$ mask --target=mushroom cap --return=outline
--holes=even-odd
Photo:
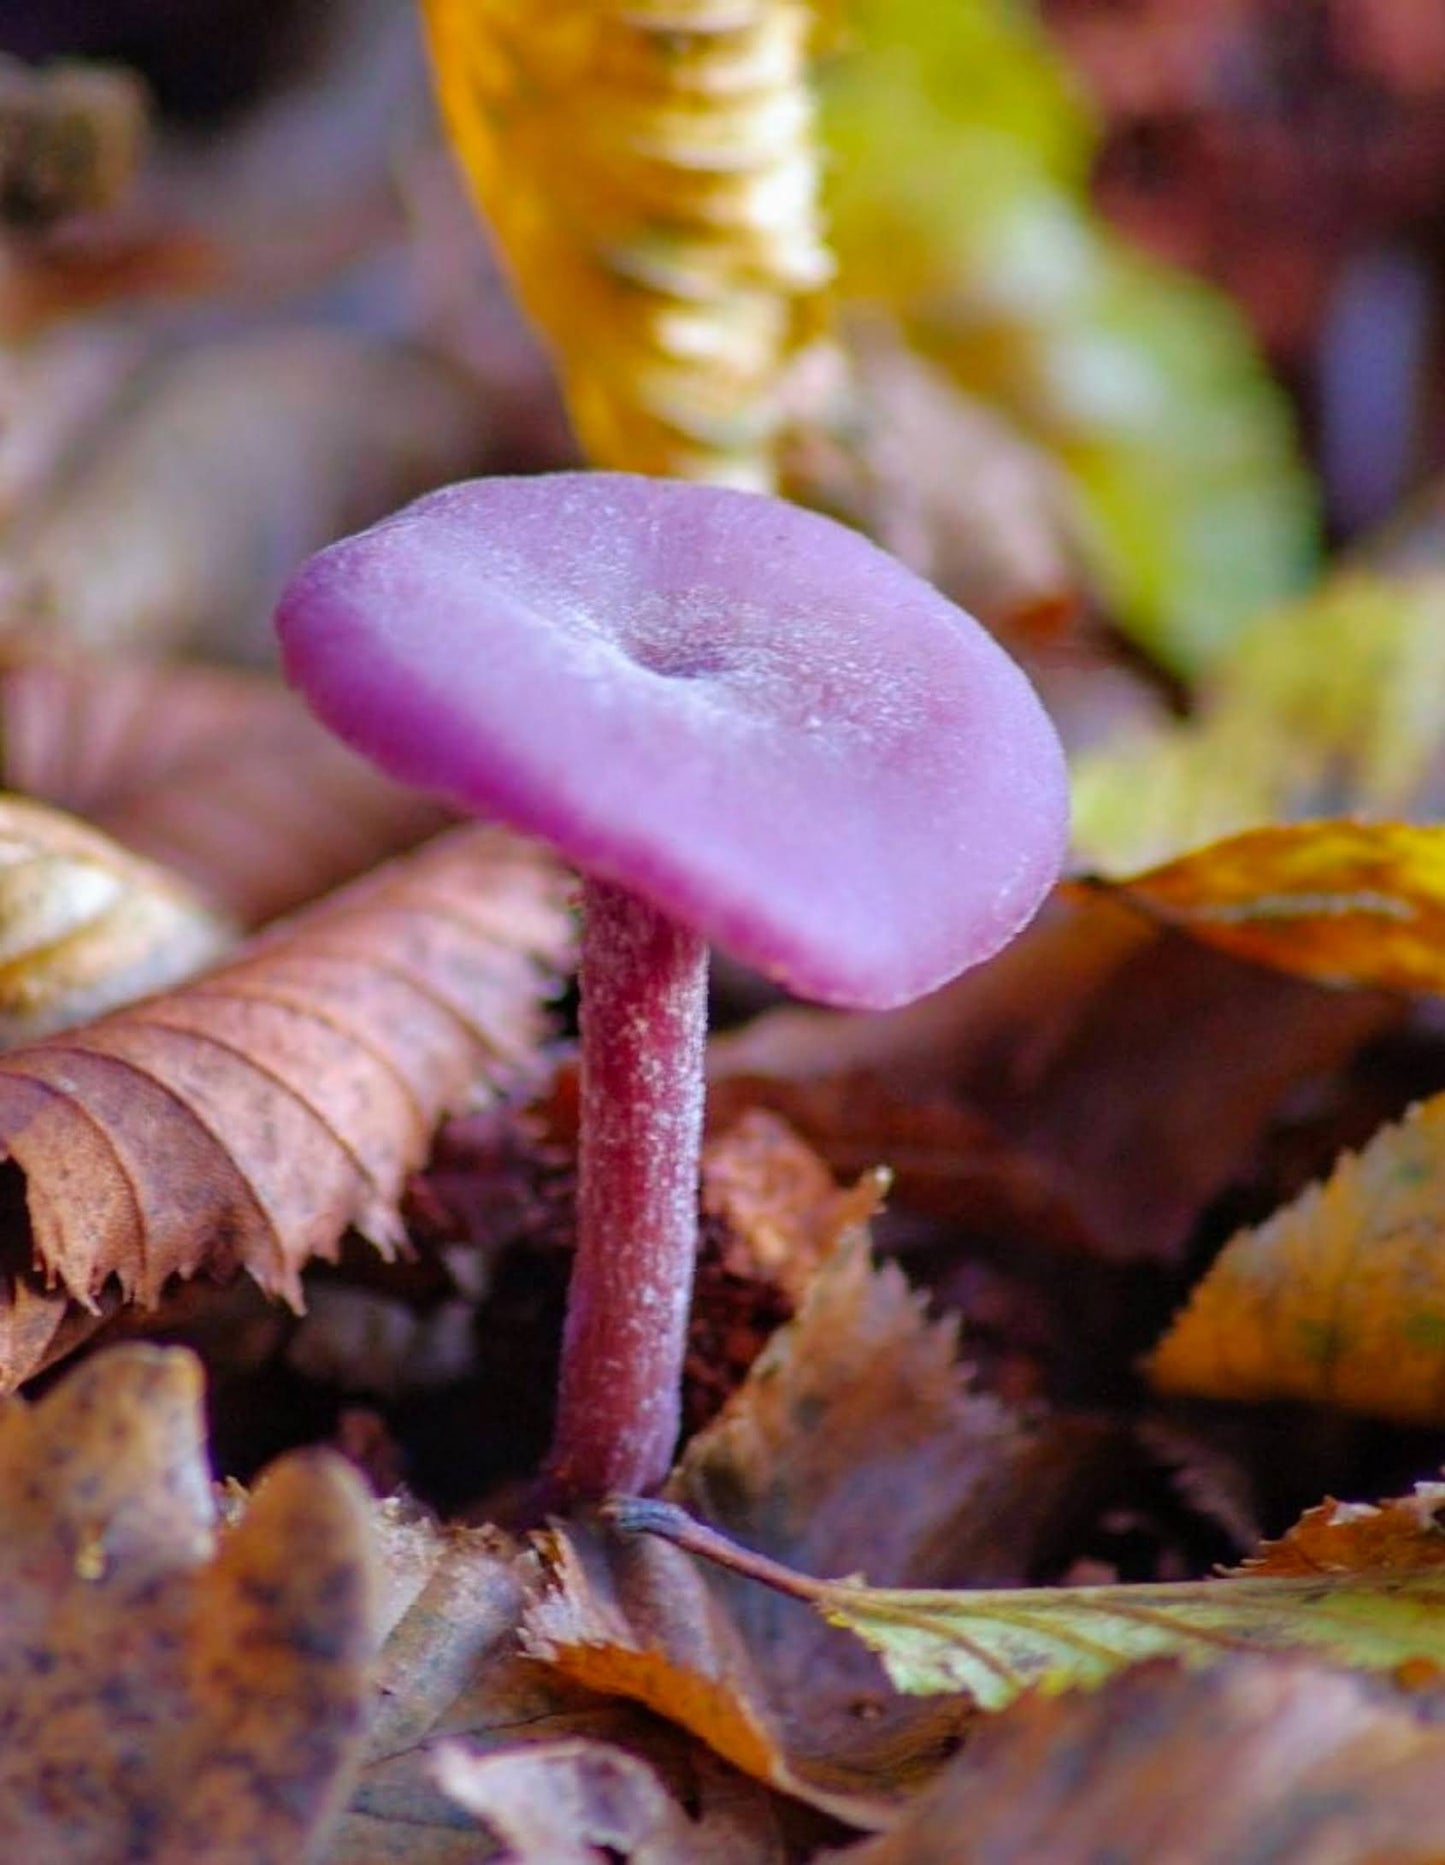
[[[589,472],[477,480],[448,487],[314,556],[290,581],[277,616],[288,674],[329,727],[393,775],[550,842],[583,871],[630,889],[806,998],[871,1009],[906,1002],[993,954],[1029,919],[1057,875],[1067,839],[1067,776],[1054,730],[1023,674],[973,618],[856,532],[766,495],[622,474]]]

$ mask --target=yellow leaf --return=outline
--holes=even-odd
[[[1445,829],[1334,820],[1249,831],[1118,883],[1115,891],[1150,914],[1240,958],[1318,982],[1426,992],[1445,992]]]
[[[1309,1190],[1259,1228],[1238,1233],[1227,1245],[1148,1362],[1150,1377],[1158,1390],[1231,1399],[1296,1398],[1328,1402],[1362,1413],[1428,1425],[1445,1424],[1445,1097],[1435,1097],[1377,1135],[1360,1154],[1345,1156],[1328,1181]]]
[[[19,797],[0,795],[0,1048],[15,1047],[175,983],[220,957],[231,942],[231,930],[183,882],[59,811]]]
[[[1195,718],[1077,760],[1074,771],[1074,836],[1081,858],[1113,874],[1150,866],[1182,851],[1282,819],[1350,813],[1379,817],[1437,816],[1439,751],[1445,736],[1445,575],[1420,573],[1405,577],[1350,570],[1331,577],[1314,595],[1256,622],[1201,697]]]
[[[513,272],[520,295],[556,353],[573,419],[585,449],[598,466],[698,477],[766,490],[773,482],[772,442],[784,416],[783,387],[792,362],[817,332],[831,263],[819,231],[812,104],[804,68],[818,9],[811,0],[552,0],[422,0],[448,132]]]
[[[824,84],[830,215],[845,294],[893,307],[914,340],[969,390],[1003,409],[1067,468],[1087,517],[1095,571],[1124,621],[1158,656],[1187,674],[1214,663],[1259,609],[1302,586],[1315,556],[1312,494],[1299,464],[1285,402],[1255,354],[1239,314],[1219,293],[1144,259],[1096,217],[1086,185],[1095,137],[1085,109],[1032,7],[992,0],[853,0],[850,50]]]

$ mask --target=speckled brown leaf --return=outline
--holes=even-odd
[[[297,907],[442,828],[448,817],[437,803],[386,779],[320,727],[292,693],[270,678],[236,669],[83,655],[18,643],[0,650],[0,782],[85,816],[134,849],[185,876],[244,925],[257,925]]]
[[[333,1256],[348,1225],[388,1250],[401,1234],[396,1202],[443,1112],[490,1097],[529,1061],[544,1029],[540,1003],[569,952],[563,877],[537,851],[496,831],[467,828],[381,870],[245,947],[231,963],[174,992],[12,1053],[0,1063],[0,1143],[23,1176],[34,1251],[29,1275],[12,1276],[0,1329],[6,1385],[34,1370],[35,1296],[93,1304],[114,1284],[126,1298],[153,1305],[170,1277],[248,1271],[265,1289],[298,1303],[301,1267],[314,1255]]]
[[[171,986],[220,957],[232,943],[232,929],[179,880],[60,811],[0,791],[0,1050],[35,1040],[151,992]]]
[[[133,182],[145,140],[147,99],[140,80],[120,66],[62,61],[45,70],[9,57],[0,57],[0,227],[11,236],[45,233],[69,217],[113,207]]]
[[[502,1847],[484,1839],[437,1784],[436,1758],[450,1738],[462,1738],[470,1755],[485,1754],[517,1765],[517,1779],[559,1767],[566,1775],[578,1742],[610,1754],[630,1773],[630,1761],[645,1762],[676,1807],[717,1812],[725,1828],[742,1829],[751,1847],[740,1858],[766,1865],[783,1856],[774,1798],[766,1789],[710,1756],[700,1743],[621,1698],[600,1696],[523,1654],[517,1636],[521,1613],[538,1580],[533,1555],[493,1530],[438,1529],[391,1502],[378,1505],[376,1522],[385,1578],[384,1620],[390,1627],[378,1668],[379,1698],[356,1793],[325,1855],[325,1865],[473,1865],[502,1856]]]
[[[1188,1673],[1163,1660],[1136,1667],[1097,1692],[1049,1699],[1034,1694],[980,1728],[966,1750],[888,1834],[828,1855],[831,1865],[994,1865],[1005,1860],[1047,1865],[1109,1860],[1110,1865],[1238,1865],[1244,1860],[1296,1865],[1435,1865],[1445,1856],[1445,1805],[1439,1790],[1445,1763],[1445,1731],[1402,1699],[1325,1666],[1238,1656],[1206,1672]]]
[[[338,1459],[309,1451],[285,1459],[264,1479],[237,1526],[219,1534],[202,1434],[200,1366],[188,1353],[133,1347],[95,1356],[34,1408],[13,1400],[0,1414],[0,1567],[5,1605],[0,1615],[0,1784],[7,1855],[42,1865],[112,1865],[118,1860],[235,1865],[290,1865],[313,1856],[359,1760],[377,1613],[366,1505],[356,1480]]]

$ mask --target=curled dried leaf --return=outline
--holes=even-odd
[[[625,7],[598,7],[589,0],[556,0],[543,14],[517,0],[425,0],[436,77],[449,133],[515,273],[521,296],[555,348],[575,426],[595,464],[769,488],[774,474],[773,444],[784,419],[789,368],[818,329],[819,294],[832,269],[820,235],[812,102],[805,74],[816,0],[651,0]]]
[[[494,830],[462,830],[375,874],[246,947],[232,963],[175,992],[15,1052],[0,1062],[0,1143],[23,1175],[32,1236],[34,1273],[12,1280],[3,1319],[4,1381],[11,1385],[34,1369],[23,1355],[38,1326],[33,1297],[52,1290],[93,1306],[113,1278],[124,1296],[152,1305],[170,1277],[247,1271],[266,1289],[299,1304],[301,1266],[314,1255],[333,1256],[349,1224],[388,1250],[401,1235],[397,1203],[406,1174],[420,1163],[443,1111],[492,1096],[530,1062],[543,1030],[541,1002],[570,949],[562,875],[534,850]]]
[[[180,881],[62,813],[22,798],[0,795],[0,1049],[30,1042],[151,992],[167,988],[219,958],[232,943],[232,930]]]
[[[203,1439],[199,1364],[184,1351],[129,1347],[94,1357],[33,1409],[14,1401],[0,1413],[0,1503],[7,1525],[0,1559],[7,1609],[0,1633],[0,1705],[8,1734],[0,1760],[7,1843],[16,1857],[102,1865],[135,1852],[141,1832],[147,1857],[205,1859],[219,1865],[282,1865],[310,1853],[337,1810],[359,1758],[375,1633],[376,1595],[365,1500],[355,1479],[338,1458],[300,1453],[275,1465],[234,1529],[219,1533]]]

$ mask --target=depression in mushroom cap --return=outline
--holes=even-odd
[[[1051,726],[1024,676],[977,623],[868,541],[831,521],[763,495],[617,474],[590,473],[473,481],[444,490],[318,555],[291,581],[278,616],[289,673],[335,731],[397,776],[551,841],[581,869],[634,890],[804,996],[878,1008],[916,996],[996,951],[1033,913],[1061,863],[1068,815],[1063,759]]]

